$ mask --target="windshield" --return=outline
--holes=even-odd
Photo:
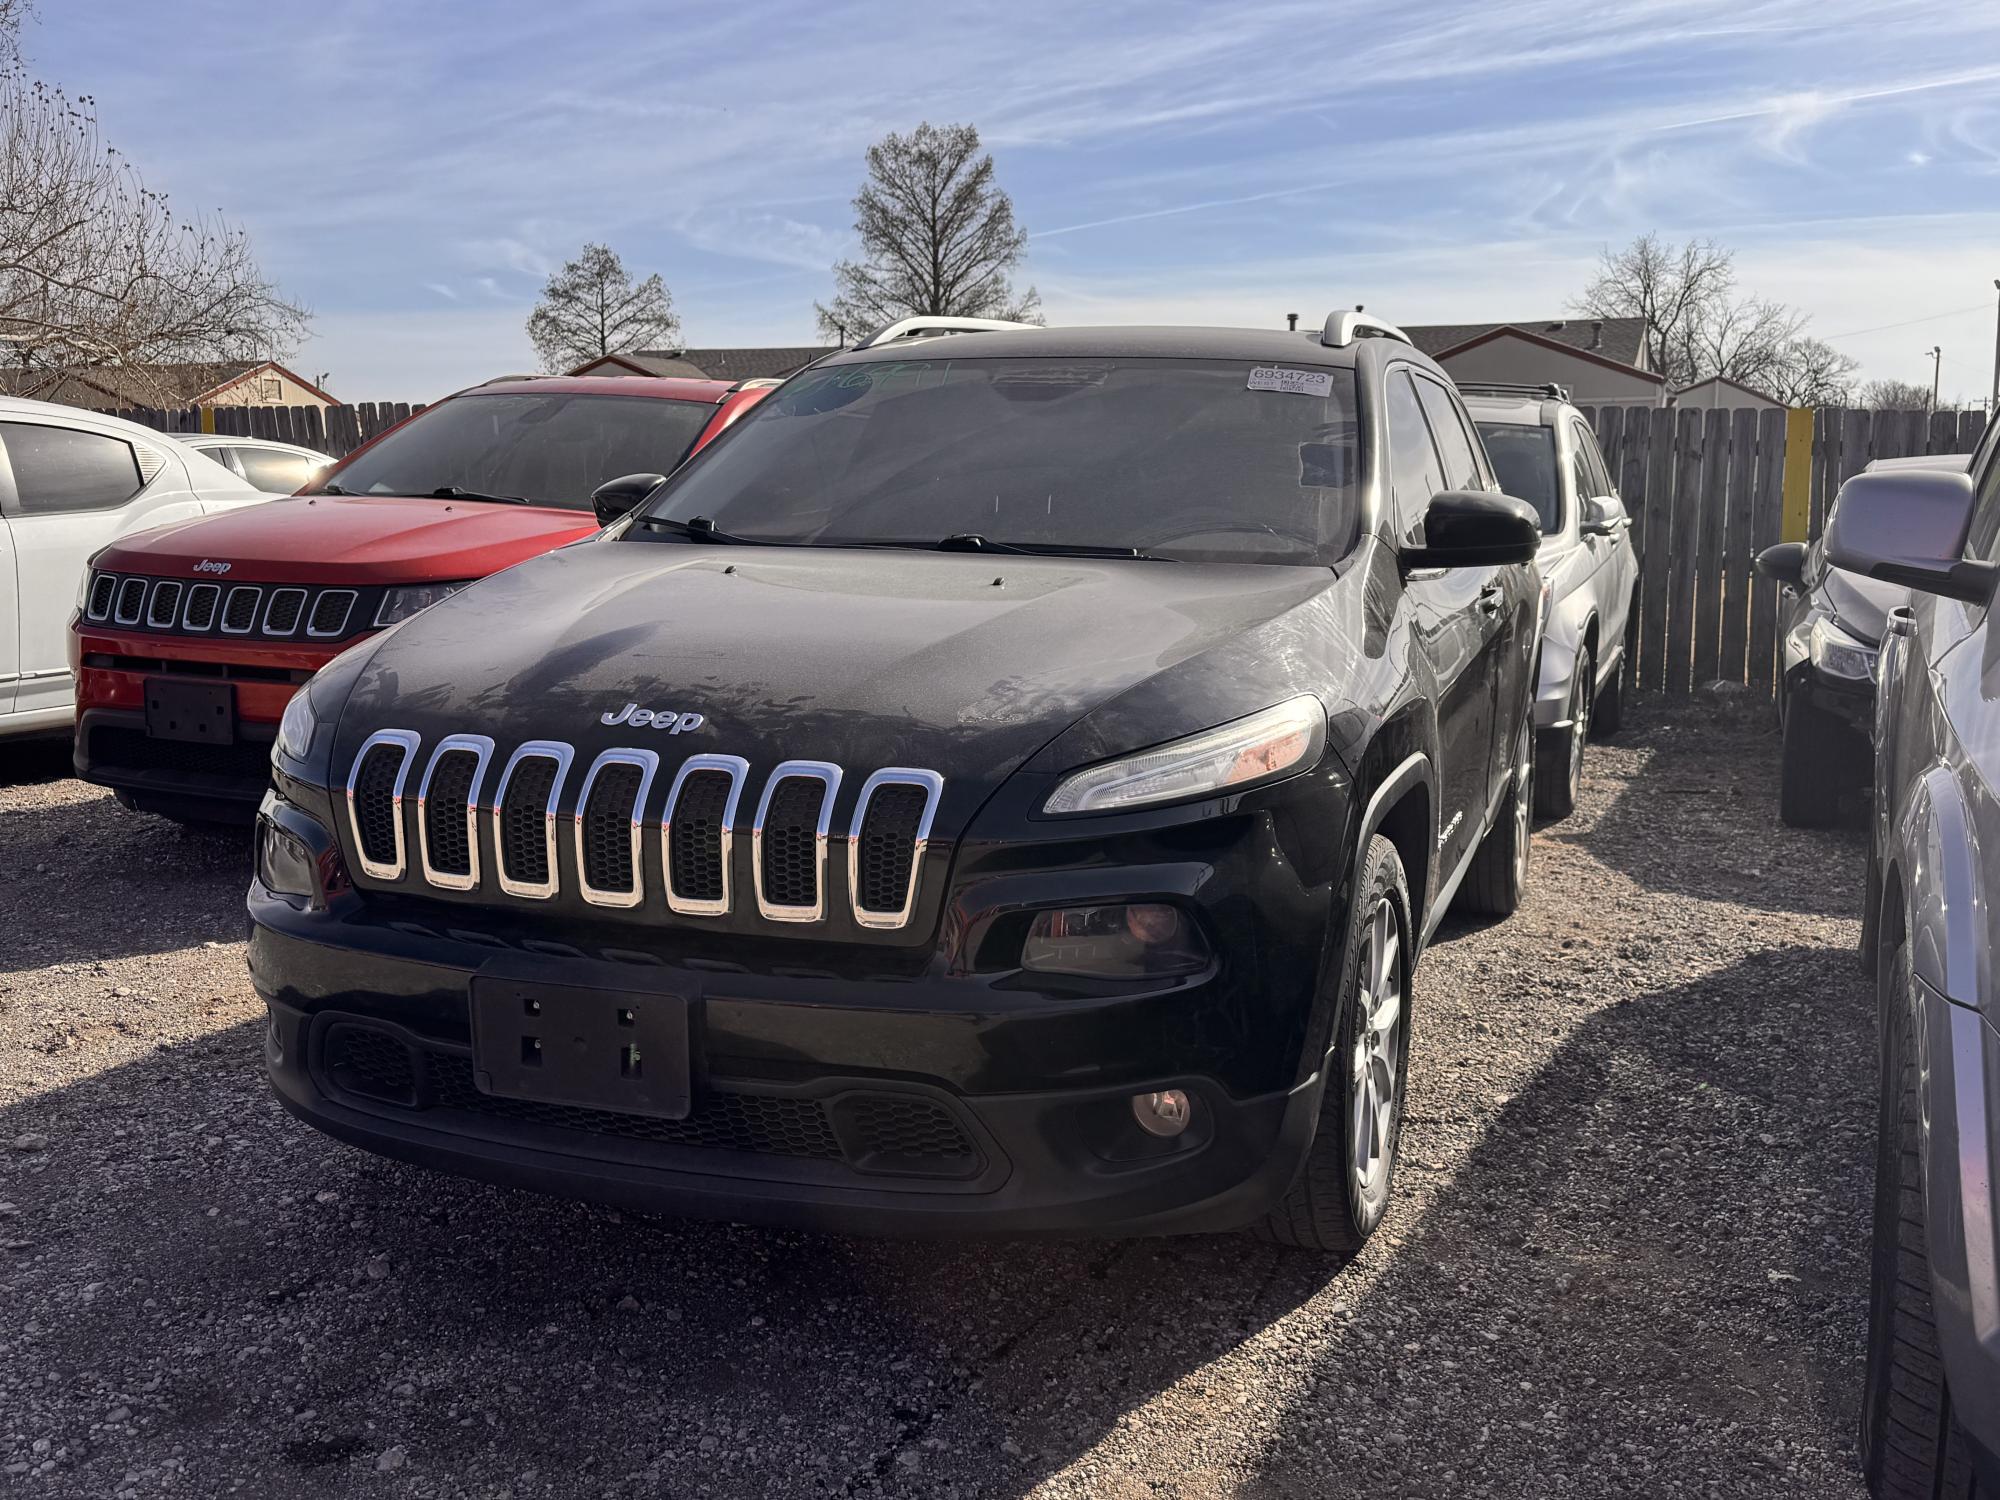
[[[591,492],[606,481],[632,473],[670,474],[681,462],[716,408],[706,403],[614,395],[484,392],[455,397],[430,407],[325,478],[345,494],[419,496],[453,488],[473,497],[521,498],[538,505],[581,511],[591,510]]]
[[[768,398],[641,510],[647,515],[685,522],[699,517],[740,538],[803,544],[932,546],[944,538],[969,535],[1038,551],[1125,549],[1185,561],[1307,563],[1336,561],[1352,544],[1358,513],[1352,373],[1348,370],[1262,370],[1246,359],[940,359],[832,366],[804,373]],[[674,541],[673,532],[638,528],[627,535]]]
[[[1537,511],[1544,533],[1554,533],[1561,529],[1561,506],[1554,435],[1550,428],[1512,423],[1475,423],[1505,494],[1530,504]]]

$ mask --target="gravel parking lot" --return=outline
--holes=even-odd
[[[920,1496],[1859,1496],[1853,1446],[1867,1270],[1874,1038],[1867,988],[1856,973],[1861,835],[1794,833],[1776,823],[1775,741],[1763,711],[1705,702],[1660,714],[1643,705],[1620,743],[1594,748],[1579,813],[1537,835],[1528,908],[1496,926],[1450,922],[1418,972],[1413,1088],[1397,1206],[1364,1255],[1345,1268],[1237,1237],[1121,1243],[892,1243],[649,1220],[453,1180],[367,1157],[301,1128],[270,1098],[259,1074],[257,1005],[241,961],[243,841],[186,835],[65,778],[64,749],[0,749],[0,1489],[25,1495],[635,1496],[881,1494]]]

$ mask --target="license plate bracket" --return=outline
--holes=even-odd
[[[149,738],[201,744],[228,745],[236,741],[235,684],[228,682],[190,681],[156,677],[144,680],[146,734]]]
[[[500,1097],[670,1119],[686,1119],[692,1107],[688,1006],[685,996],[543,981],[509,975],[475,975],[471,985],[471,1028],[475,1077],[480,1090]]]

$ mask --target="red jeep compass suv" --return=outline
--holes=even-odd
[[[126,806],[188,821],[249,821],[268,783],[270,742],[294,689],[348,645],[413,614],[465,584],[596,531],[593,491],[615,477],[672,472],[776,384],[634,377],[500,380],[447,397],[358,449],[295,497],[143,532],[114,543],[94,556],[68,643],[79,705],[74,760],[79,777],[111,788]]]

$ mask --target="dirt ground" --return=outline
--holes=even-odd
[[[1396,1206],[1364,1254],[1344,1267],[1237,1237],[1119,1243],[896,1243],[639,1218],[431,1175],[333,1144],[284,1114],[260,1078],[257,1004],[242,965],[244,841],[182,834],[67,778],[63,749],[0,748],[0,1491],[31,1496],[1115,1496],[1860,1496],[1853,1446],[1864,1322],[1875,1041],[1869,993],[1856,971],[1861,835],[1785,831],[1775,820],[1776,742],[1759,710],[1701,703],[1637,710],[1621,740],[1592,748],[1579,812],[1536,836],[1529,905],[1497,925],[1450,920],[1417,971],[1412,1095]]]

